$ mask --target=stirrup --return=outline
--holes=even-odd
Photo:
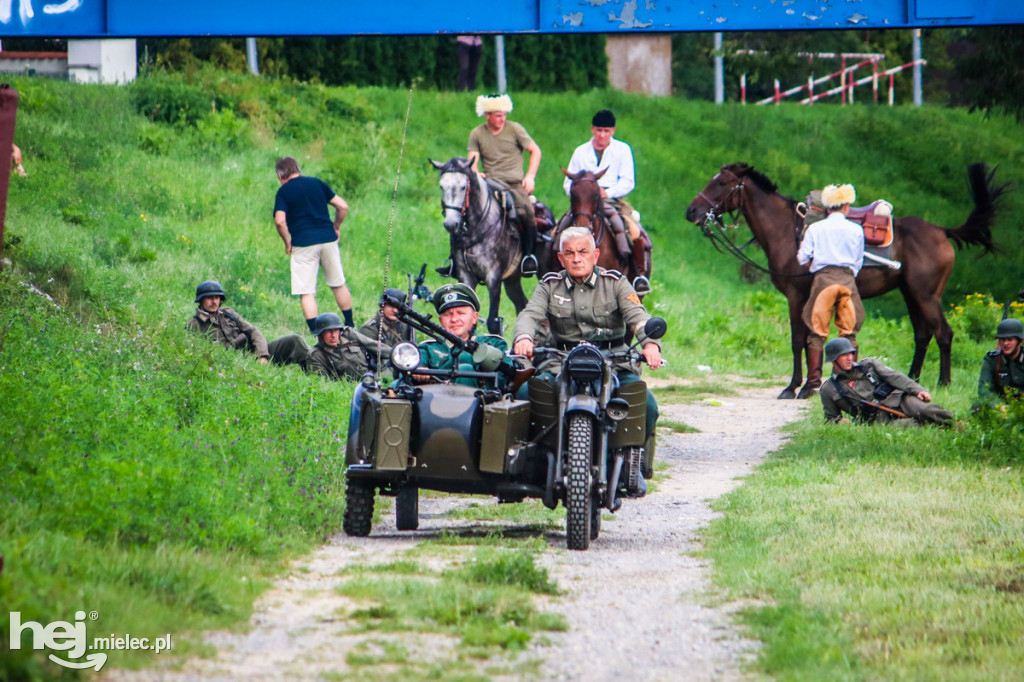
[[[528,254],[522,258],[520,269],[522,275],[527,277],[536,276],[538,272],[538,262],[534,254]]]
[[[448,258],[445,263],[441,266],[435,269],[437,273],[443,277],[454,278],[454,263],[452,258]]]
[[[652,289],[649,279],[645,276],[637,276],[633,282],[633,287],[638,296],[643,296],[651,293]]]

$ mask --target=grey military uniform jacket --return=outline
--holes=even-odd
[[[269,357],[268,343],[260,331],[242,318],[232,308],[222,307],[215,314],[211,314],[199,307],[194,315],[186,324],[186,329],[206,334],[213,341],[222,345],[227,348],[246,350],[259,357]]]
[[[822,383],[819,392],[826,420],[837,421],[846,413],[856,417],[869,409],[855,399],[877,402],[892,409],[899,409],[904,394],[914,395],[926,389],[918,383],[901,373],[887,366],[878,359],[868,357],[854,364],[848,372],[836,371],[829,380]],[[876,386],[882,382],[894,388],[888,396],[880,400],[874,396]],[[836,387],[833,381],[840,383],[842,394]]]
[[[627,327],[643,345],[648,342],[660,343],[645,336],[643,326],[650,317],[631,285],[619,272],[597,267],[583,282],[577,283],[564,271],[546,275],[537,286],[526,308],[518,315],[514,330],[514,341],[524,338],[535,339],[546,319],[550,326],[550,344],[563,348],[570,348],[585,340],[593,342],[603,348],[614,351],[627,349],[624,338]],[[635,372],[637,368],[625,363],[618,370]]]
[[[339,344],[333,348],[327,347],[319,340],[310,353],[307,368],[309,372],[314,372],[335,380],[349,379],[358,380],[367,372],[371,371],[368,354],[377,355],[379,348],[382,361],[387,359],[391,351],[391,346],[381,344],[349,327],[343,327],[340,331]]]
[[[362,325],[359,329],[360,333],[372,339],[377,340],[379,334],[382,342],[387,345],[392,347],[403,341],[412,341],[409,328],[406,323],[399,321],[393,322],[383,321],[383,332],[380,333],[382,319],[382,315],[379,311],[375,316]]]

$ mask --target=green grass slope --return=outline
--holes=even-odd
[[[229,304],[271,337],[305,330],[299,306],[289,294],[288,262],[272,222],[275,158],[292,154],[307,173],[326,179],[352,206],[342,230],[342,255],[360,321],[370,316],[385,284],[405,286],[405,273],[441,263],[447,252],[435,172],[426,161],[464,154],[468,129],[477,124],[471,95],[441,92],[321,87],[202,70],[187,79],[153,74],[128,87],[113,88],[22,78],[13,82],[21,96],[16,138],[30,176],[11,180],[0,287],[0,497],[0,603],[31,621],[69,620],[78,607],[101,612],[99,628],[149,637],[244,619],[262,576],[340,528],[343,440],[351,387],[252,362],[184,333],[196,283],[214,277],[226,286]],[[785,301],[764,281],[743,283],[735,261],[716,252],[683,217],[688,203],[723,163],[750,162],[795,196],[834,181],[853,181],[861,197],[886,196],[903,212],[950,226],[960,225],[970,208],[964,172],[969,162],[987,160],[1006,181],[1024,176],[1024,142],[1014,121],[934,108],[744,107],[591,92],[560,95],[516,94],[512,119],[524,124],[544,151],[537,193],[560,214],[566,207],[559,168],[589,135],[589,118],[598,107],[616,110],[620,136],[635,148],[639,187],[631,197],[655,240],[655,290],[647,303],[670,321],[667,374],[689,378],[705,363],[717,372],[780,380],[790,370]],[[1020,196],[1011,194],[995,230],[1004,252],[981,259],[962,254],[946,295],[955,329],[954,385],[936,398],[964,412],[1001,302],[1016,295],[1022,274]],[[873,305],[861,339],[905,369],[911,356],[911,334],[896,293]],[[53,675],[52,663],[0,648],[0,678]],[[937,360],[934,348],[925,367],[925,384],[935,384]],[[978,423],[966,437],[982,442],[994,426]],[[320,309],[334,309],[325,287]],[[515,314],[506,300],[502,309],[508,323]],[[0,620],[0,642],[7,642],[6,620]]]

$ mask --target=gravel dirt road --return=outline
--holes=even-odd
[[[661,432],[657,459],[668,464],[654,491],[642,500],[628,500],[613,518],[605,517],[600,536],[587,552],[568,552],[562,530],[545,536],[550,546],[539,558],[563,593],[539,604],[540,610],[561,613],[570,625],[568,632],[543,634],[510,667],[505,679],[600,680],[746,680],[742,665],[756,654],[757,642],[745,639],[729,618],[734,606],[713,600],[708,564],[691,553],[700,549],[698,533],[714,516],[708,503],[738,486],[745,475],[784,440],[779,428],[799,417],[806,402],[774,400],[778,388],[749,390],[710,401],[662,405],[663,419],[684,422],[700,431],[686,434]],[[289,680],[342,679],[351,672],[345,656],[371,635],[348,632],[354,623],[344,616],[355,606],[334,589],[347,578],[338,572],[347,565],[387,563],[443,529],[470,523],[447,518],[445,512],[468,498],[422,497],[420,531],[397,533],[390,513],[368,538],[334,537],[328,544],[298,562],[259,599],[247,632],[210,632],[204,639],[218,651],[215,657],[190,659],[176,670],[152,669],[140,672],[104,670],[101,680]],[[404,646],[442,661],[453,652],[455,641],[440,635],[402,633]]]

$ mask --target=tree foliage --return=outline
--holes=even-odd
[[[991,111],[1001,109],[1015,116],[1020,121],[1024,121],[1024,27],[1019,26],[971,29],[965,37],[965,55],[956,62],[956,74],[962,100],[974,110]]]
[[[455,89],[458,73],[456,42],[454,36],[343,36],[321,37],[260,38],[258,42],[259,69],[263,74],[331,85],[380,86],[388,87],[405,86],[416,80],[425,87],[443,90]],[[608,83],[604,35],[514,35],[505,37],[505,55],[508,88],[514,91],[556,92],[569,90],[580,91],[606,87]],[[152,39],[141,41],[140,52],[156,66],[172,70],[195,70],[205,61],[232,71],[245,71],[247,67],[244,39]],[[477,85],[482,90],[496,90],[495,40],[485,36]]]

